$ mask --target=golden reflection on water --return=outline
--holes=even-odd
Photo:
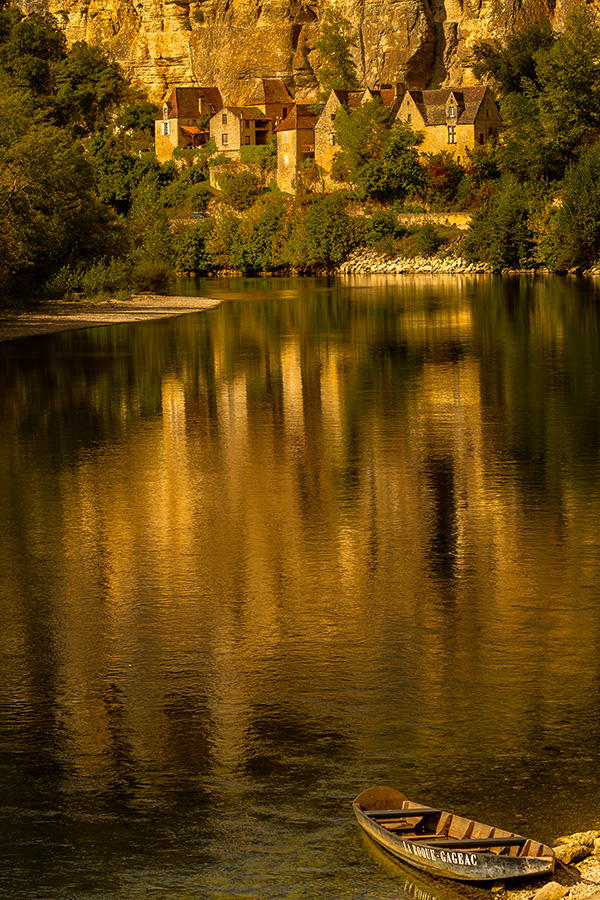
[[[17,731],[28,737],[19,710],[34,718],[45,701],[52,712],[51,730],[69,762],[64,784],[78,785],[69,802],[77,808],[115,783],[133,805],[156,802],[172,779],[193,793],[217,775],[236,797],[240,778],[268,786],[284,763],[292,782],[308,759],[350,797],[371,778],[402,778],[407,791],[451,765],[449,784],[435,783],[423,802],[454,801],[466,792],[514,817],[516,807],[493,792],[477,796],[477,782],[516,783],[532,803],[531,767],[553,765],[556,749],[573,755],[575,737],[591,726],[598,687],[598,534],[600,510],[596,365],[598,325],[584,309],[576,323],[572,296],[545,296],[537,284],[517,302],[513,293],[456,280],[392,285],[388,282],[311,291],[310,285],[248,295],[208,313],[156,325],[64,336],[20,363],[17,347],[3,362],[0,510],[4,521],[1,596],[6,662],[0,697]],[[287,739],[289,722],[307,737]],[[335,751],[345,757],[334,776]]]

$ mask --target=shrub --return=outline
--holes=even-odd
[[[473,218],[465,247],[465,252],[469,258],[487,261],[496,271],[506,268],[529,268],[536,263],[536,251],[534,235],[529,223],[530,208],[530,199],[525,189],[517,180],[510,176],[505,176],[501,181],[495,195],[491,197],[488,205]]]
[[[307,235],[306,245],[308,258],[311,263],[340,264],[357,243],[357,237],[355,224],[348,215],[345,209],[343,197],[337,193],[329,197],[315,201],[311,207],[305,219],[305,224]]]
[[[180,272],[193,272],[199,275],[208,273],[213,267],[211,254],[206,244],[212,230],[212,223],[209,219],[187,227],[177,233],[174,239],[175,269]]]
[[[143,293],[164,293],[168,291],[172,283],[173,273],[169,266],[164,261],[144,260],[136,264],[132,272],[132,284],[136,291]]]
[[[427,223],[419,230],[418,239],[418,247],[421,254],[425,256],[435,256],[439,250],[443,243],[443,238],[433,224]]]
[[[219,185],[223,194],[224,201],[238,211],[243,211],[249,209],[256,201],[263,189],[259,178],[254,174],[246,169],[241,171],[233,173],[226,172],[222,174],[219,180]]]

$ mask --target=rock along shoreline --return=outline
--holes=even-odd
[[[580,900],[584,898],[600,900],[600,830],[596,831],[591,830],[560,837],[555,842],[554,849],[556,860],[555,872],[552,876],[530,882],[526,887],[520,886],[515,890],[500,883],[492,888],[493,892],[509,900]]]

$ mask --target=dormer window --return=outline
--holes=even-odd
[[[454,118],[456,117],[456,113],[454,105],[450,105],[449,110],[449,118]]]
[[[168,119],[168,105],[165,103],[163,106],[163,117],[164,119]]]

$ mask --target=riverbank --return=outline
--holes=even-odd
[[[114,300],[99,302],[67,301],[45,304],[34,311],[23,312],[17,315],[0,314],[0,342],[78,329],[153,320],[172,317],[213,308],[223,302],[214,298],[200,297],[149,295],[135,295],[131,300],[123,301]]]
[[[589,831],[561,837],[555,843],[554,849],[557,861],[554,874],[549,878],[536,880],[524,888],[521,884],[518,889],[505,888],[500,884],[495,892],[507,900],[582,900],[592,898],[600,900],[600,831]]]

